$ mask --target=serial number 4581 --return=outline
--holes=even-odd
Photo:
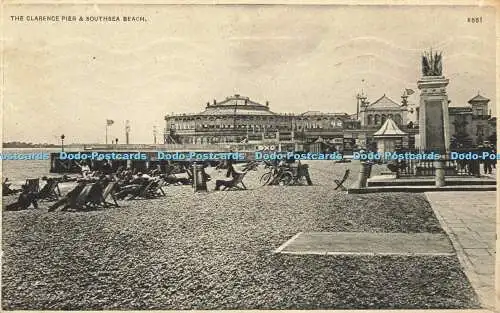
[[[467,22],[470,23],[482,23],[482,17],[469,17],[468,19],[467,17]]]

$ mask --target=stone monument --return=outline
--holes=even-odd
[[[450,81],[442,75],[442,57],[441,53],[434,53],[432,51],[426,52],[422,55],[422,77],[418,82],[418,87],[421,91],[419,113],[419,133],[420,147],[426,152],[436,152],[442,157],[434,162],[435,176],[435,183],[437,187],[443,187],[445,184],[445,164],[444,159],[449,151],[450,143],[448,105],[449,104],[446,87]]]
[[[421,91],[419,113],[419,132],[420,148],[426,151],[433,151],[445,155],[448,151],[450,144],[448,107],[448,97],[446,91],[446,87],[450,81],[442,75],[442,58],[441,54],[441,53],[426,52],[422,57],[422,77],[418,82],[418,87]]]

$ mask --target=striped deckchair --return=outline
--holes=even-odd
[[[140,198],[146,199],[155,198],[161,195],[165,196],[166,195],[162,187],[161,179],[153,179],[153,180],[146,182],[135,195],[134,195],[127,200],[130,200]]]
[[[110,182],[106,187],[102,193],[101,198],[101,204],[105,207],[109,206],[108,205],[112,206],[119,207],[116,198],[114,194],[116,189],[116,182]],[[107,202],[107,198],[112,198],[110,199],[114,202]]]
[[[103,192],[102,188],[99,183],[90,183],[85,186],[76,198],[74,203],[70,205],[73,209],[82,210],[90,209],[95,208],[101,205],[102,203]]]
[[[53,201],[58,200],[58,199],[61,195],[60,189],[59,188],[59,184],[57,180],[50,178],[49,178],[46,183],[40,190],[37,195],[37,198],[41,200]]]
[[[27,187],[29,192],[32,192],[37,193],[40,191],[39,180],[38,178],[33,178],[35,179],[27,179],[25,184]]]

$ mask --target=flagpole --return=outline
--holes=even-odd
[[[108,143],[108,124],[106,120],[106,135],[105,142],[107,146]]]

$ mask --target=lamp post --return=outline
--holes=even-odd
[[[360,102],[360,101],[362,97],[359,93],[356,95],[357,103],[356,119],[357,121],[359,118]]]
[[[61,141],[61,151],[64,152],[64,142],[65,136],[63,133],[60,137]]]
[[[130,126],[130,121],[128,120],[126,120],[125,132],[126,138],[126,142],[127,146],[129,144],[129,140]]]

